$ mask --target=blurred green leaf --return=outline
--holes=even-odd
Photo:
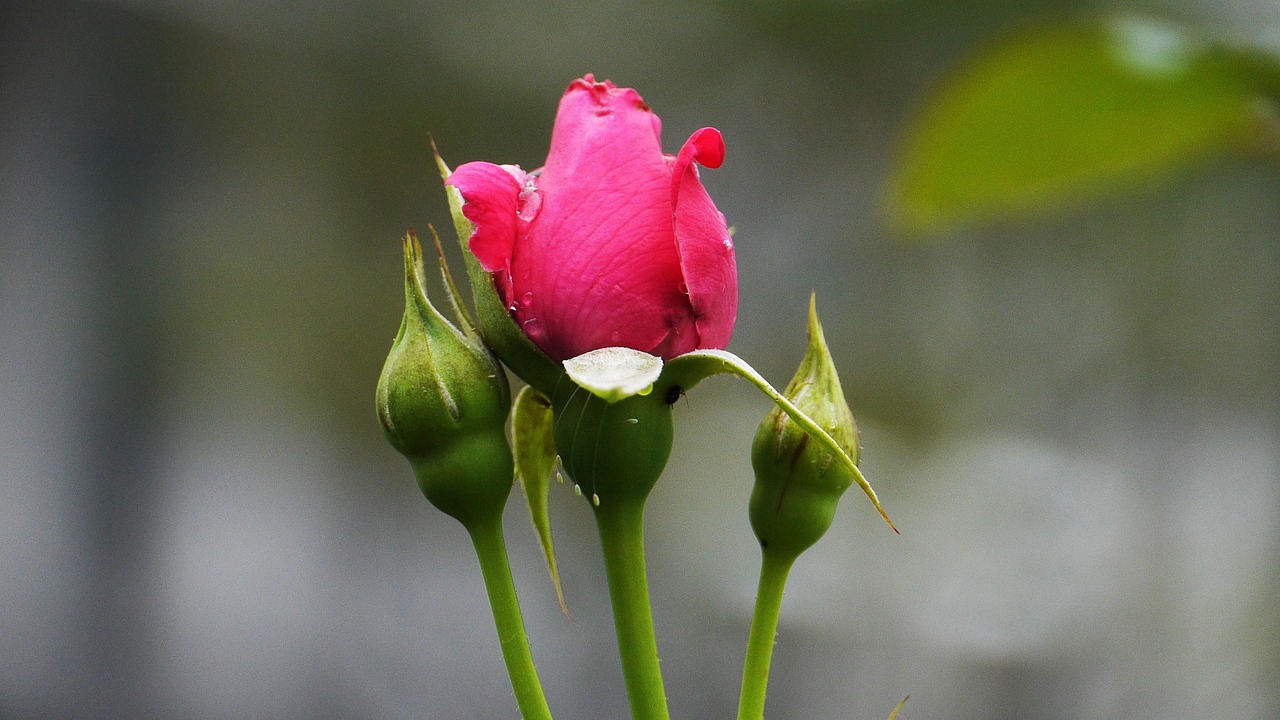
[[[1203,42],[1166,23],[1135,17],[1123,17],[1104,22],[1044,28],[1005,40],[962,68],[931,97],[910,133],[888,198],[893,222],[904,231],[920,233],[1047,206],[1068,199],[1158,177],[1211,154],[1256,146],[1266,130],[1264,93],[1274,89],[1276,66],[1259,65],[1257,53],[1249,56]]]

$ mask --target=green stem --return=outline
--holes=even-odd
[[[643,500],[619,500],[605,502],[594,508],[602,546],[613,611],[621,661],[633,720],[668,720],[669,716],[657,649],[646,577],[643,536]]]
[[[763,550],[761,568],[755,607],[746,654],[740,698],[738,720],[763,720],[768,677],[786,579],[796,556],[792,555],[782,555]]]
[[[541,687],[531,653],[511,572],[502,529],[500,510],[495,516],[480,519],[466,525],[478,557],[491,606],[499,640],[515,696],[524,720],[551,720],[551,715]]]

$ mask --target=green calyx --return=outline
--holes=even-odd
[[[404,237],[405,291],[406,306],[401,325],[386,361],[376,389],[376,407],[387,441],[410,460],[422,492],[436,507],[466,524],[501,510],[512,485],[513,461],[505,435],[505,424],[511,396],[503,371],[480,343],[459,331],[435,309],[426,297],[421,245],[411,232]],[[442,264],[447,285],[452,284]]]
[[[756,479],[749,506],[751,524],[763,548],[787,556],[797,556],[816,542],[830,527],[839,498],[856,480],[853,474],[778,407],[773,407],[759,427],[752,445],[752,461]],[[858,430],[846,401],[817,316],[814,302],[811,296],[809,319],[809,343],[805,358],[783,394],[828,434],[855,464],[858,458]]]
[[[555,410],[555,444],[564,467],[584,495],[597,507],[604,503],[646,498],[664,469],[671,451],[674,433],[671,408],[659,394],[633,395],[611,402],[567,380],[551,399]]]
[[[633,500],[643,502],[663,471],[671,450],[673,438],[673,420],[667,393],[654,391],[665,367],[662,359],[644,352],[622,347],[609,347],[591,351],[562,362],[563,373],[550,396],[555,416],[554,433],[556,446],[562,463],[581,491],[597,507],[607,501]]]

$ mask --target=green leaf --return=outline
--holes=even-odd
[[[517,396],[512,413],[513,452],[517,479],[524,490],[532,522],[539,538],[562,613],[569,616],[563,593],[554,552],[549,516],[548,499],[550,483],[557,461],[553,430],[554,424],[551,401],[531,386],[525,386]]]
[[[624,347],[608,347],[591,351],[562,362],[567,374],[577,385],[610,403],[634,396],[648,395],[652,390],[654,382],[660,377],[663,365],[662,359],[644,352]]]
[[[688,390],[707,377],[719,374],[733,374],[747,379],[769,398],[813,439],[817,441],[851,472],[853,477],[880,515],[895,533],[898,531],[883,508],[873,488],[860,471],[856,464],[829,434],[793,404],[747,363],[729,351],[710,349],[696,351],[678,356],[668,361],[658,384],[665,395],[673,388]]]
[[[907,232],[931,231],[1024,211],[1158,177],[1212,154],[1255,147],[1267,129],[1262,113],[1264,85],[1276,82],[1225,49],[1212,47],[1166,23],[1130,16],[1088,24],[1043,28],[1004,40],[959,70],[929,100],[908,136],[889,196],[892,221]]]

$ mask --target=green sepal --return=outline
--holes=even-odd
[[[440,240],[434,226],[428,225],[437,252],[441,275],[451,307],[461,329],[467,337],[477,344],[482,344],[483,341],[448,267]]]
[[[544,394],[527,385],[517,394],[512,411],[512,445],[517,479],[524,491],[532,523],[538,535],[561,610],[568,617],[569,613],[565,602],[554,551],[549,514],[548,499],[552,476],[555,472],[557,457],[553,434],[554,418],[551,402]]]
[[[707,377],[720,374],[732,374],[746,379],[769,398],[798,425],[833,456],[849,472],[882,518],[894,532],[898,531],[883,508],[874,490],[858,468],[856,463],[829,434],[776,389],[744,360],[728,351],[711,349],[694,351],[668,360],[660,378],[655,384],[656,395],[664,397],[690,389]]]
[[[469,241],[475,226],[464,216],[462,194],[454,187],[445,185],[445,191],[455,230],[463,253],[476,311],[478,327],[485,342],[514,373],[547,396],[551,396],[563,373],[562,367],[542,352],[527,336],[515,322],[497,292],[491,274],[483,269],[469,248]],[[447,180],[451,172],[432,141],[432,149],[442,180]]]

